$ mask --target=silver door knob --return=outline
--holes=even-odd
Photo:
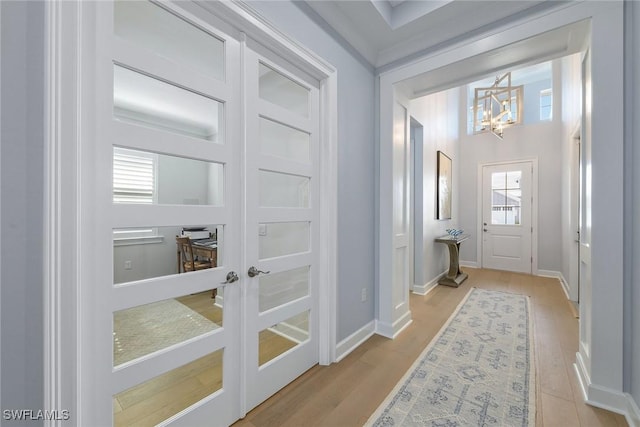
[[[239,280],[239,278],[237,274],[233,271],[231,271],[227,274],[226,279],[226,281],[225,282],[221,282],[221,284],[230,284],[235,282]]]
[[[268,274],[271,272],[269,271],[264,271],[258,270],[255,266],[251,266],[248,271],[247,273],[249,277],[254,277],[260,274]]]

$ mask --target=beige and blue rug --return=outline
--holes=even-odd
[[[438,334],[427,347],[400,382],[367,422],[366,426],[419,426],[442,427],[491,426],[535,426],[535,382],[532,319],[528,296],[473,288],[468,294]]]

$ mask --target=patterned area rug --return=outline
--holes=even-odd
[[[535,426],[535,382],[532,321],[528,296],[474,288],[470,291],[439,333],[423,352],[396,387],[367,422],[366,426],[425,426],[440,427],[485,426]]]
[[[114,366],[124,363],[208,332],[220,327],[183,304],[173,299],[161,301],[117,312],[114,315],[113,352]]]

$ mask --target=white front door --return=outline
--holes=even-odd
[[[528,273],[532,273],[532,183],[533,167],[532,162],[521,162],[517,163],[483,166],[482,193],[482,266],[488,268]]]
[[[96,24],[95,70],[87,70],[87,80],[95,73],[95,103],[85,112],[87,123],[95,123],[95,132],[85,141],[84,155],[96,180],[84,185],[83,209],[95,212],[95,236],[84,236],[81,263],[94,269],[81,290],[82,383],[83,401],[96,411],[86,411],[83,425],[228,425],[318,362],[318,277],[319,217],[318,136],[319,110],[318,81],[271,55],[260,56],[231,29],[190,2],[179,6],[139,1],[120,1],[90,4]],[[191,247],[179,244],[182,236],[189,236]],[[249,272],[249,267],[262,271],[258,275]]]

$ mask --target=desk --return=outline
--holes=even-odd
[[[199,244],[197,240],[192,240],[192,244],[193,254],[196,259],[208,259],[211,264],[211,268],[217,267],[217,244],[211,245]]]
[[[443,243],[448,246],[450,263],[449,269],[447,275],[438,281],[439,284],[447,286],[457,287],[469,276],[461,270],[459,264],[459,251],[460,243],[466,240],[471,236],[464,234],[455,237],[449,235],[441,237],[435,239],[436,242]]]

